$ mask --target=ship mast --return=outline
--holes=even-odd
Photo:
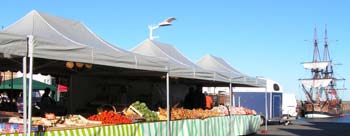
[[[324,53],[323,60],[324,62],[328,62],[330,63],[330,58],[328,47],[328,43],[327,28],[327,23],[325,26],[325,35],[324,42],[325,40],[324,49]],[[324,78],[333,78],[333,68],[331,64],[330,64],[329,64],[326,68],[324,72]],[[331,81],[329,86],[327,88],[326,86],[324,90],[326,97],[327,102],[329,99],[329,95],[328,97],[329,90],[333,90],[334,88],[334,81]]]
[[[313,62],[318,62],[318,61],[320,58],[318,46],[318,45],[317,30],[315,25],[314,32],[314,49],[313,58]]]
[[[313,63],[317,63],[320,59],[320,57],[318,45],[317,30],[316,26],[315,25],[314,32],[314,50],[313,59]],[[311,71],[313,75],[313,79],[316,80],[314,79],[319,79],[321,78],[320,69],[316,68],[317,69],[312,69]],[[319,92],[319,88],[317,87],[315,88],[316,102],[319,103],[320,101]],[[313,94],[312,92],[309,93]],[[311,89],[310,91],[312,91]]]
[[[325,88],[325,89],[327,100],[329,100],[329,96],[328,93],[332,93],[330,94],[335,95],[335,100],[338,101],[338,97],[337,92],[335,86],[336,83],[335,82],[336,79],[333,76],[333,68],[332,61],[330,57],[328,46],[328,42],[327,27],[327,23],[325,26],[325,37],[324,54],[324,61],[326,61],[330,63],[326,68],[324,72],[324,77],[329,79],[333,79],[332,80],[329,85],[329,86]]]

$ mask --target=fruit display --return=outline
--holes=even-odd
[[[111,111],[104,111],[98,114],[93,115],[88,118],[89,120],[98,121],[102,121],[102,124],[128,124],[132,123],[132,120],[129,118],[125,116],[115,112]]]
[[[147,121],[155,121],[159,119],[157,113],[150,110],[145,103],[137,101],[133,103],[132,103],[130,107],[129,108],[134,111],[142,117]]]
[[[191,119],[204,119],[210,117],[215,117],[222,116],[219,112],[212,110],[194,109],[191,110],[182,108],[172,108],[171,111],[171,120]],[[167,115],[166,113],[166,109],[159,108],[159,116],[160,120],[166,120]]]
[[[249,109],[244,107],[230,107],[230,112],[231,114],[240,115],[256,115],[256,111],[254,110]]]
[[[224,116],[228,116],[229,115],[229,111],[228,107],[221,105],[214,107],[210,110],[215,111],[219,113]]]
[[[197,113],[197,116],[202,119],[208,118],[211,117],[218,117],[223,116],[218,112],[210,110],[196,109],[192,109],[194,110],[190,110],[194,113]]]
[[[57,121],[60,122],[60,121],[63,122],[63,123],[64,124],[59,126],[63,126],[66,125],[71,126],[80,126],[91,125],[102,124],[102,122],[100,121],[93,121],[89,120],[84,117],[80,115],[67,115],[67,116],[63,118],[62,117]],[[59,124],[63,124],[61,123],[59,123]],[[57,123],[56,125],[58,125]]]
[[[56,119],[56,117],[54,113],[45,113],[45,118],[50,120],[55,119]]]
[[[172,108],[171,111],[171,120],[188,119],[192,119],[199,118],[197,114],[195,113],[194,115],[191,111],[191,110],[186,109],[182,108]],[[165,120],[166,120],[167,116],[166,109],[159,108],[159,116],[163,117],[160,119]]]
[[[35,126],[57,127],[71,127],[93,125],[99,125],[103,123],[100,121],[92,121],[87,119],[80,115],[75,115],[59,116],[55,116],[55,115],[51,113],[52,114],[47,114],[46,113],[45,118],[39,117],[32,117],[32,124]],[[24,124],[23,123],[23,119],[18,117],[10,117],[8,123]]]

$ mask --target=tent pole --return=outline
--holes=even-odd
[[[267,94],[267,87],[265,87],[265,131],[267,134],[267,122],[269,113],[268,115],[268,109],[267,104],[268,106],[267,97],[268,99]]]
[[[230,99],[230,107],[234,106],[233,105],[233,100],[232,95],[233,97],[232,88],[232,83],[230,79],[229,89],[230,93],[229,91]]]
[[[269,101],[270,109],[269,107],[270,111],[269,114],[270,112],[269,116],[270,114],[270,120],[272,117],[272,90],[270,93],[270,103]],[[266,88],[267,88],[267,87],[266,86]]]
[[[23,71],[22,70],[23,74],[23,89],[22,94],[23,110],[22,108],[23,112],[23,135],[26,135],[27,129],[27,81],[26,77],[27,73],[27,57],[26,54],[23,58],[23,67],[22,65]]]
[[[171,126],[170,121],[171,117],[169,116],[171,116],[170,112],[171,114],[170,109],[171,111],[170,106],[170,100],[169,85],[169,72],[167,72],[166,77],[166,84],[167,98],[166,96],[167,102],[167,123],[168,131],[165,132],[167,132],[167,136],[170,136],[171,134]]]
[[[31,131],[32,123],[31,124],[32,112],[32,89],[33,73],[33,49],[34,51],[33,44],[33,37],[34,36],[30,35],[28,36],[29,40],[28,38],[29,45],[28,43],[29,47],[29,55],[28,53],[29,57],[29,83],[28,100],[28,131],[27,135],[29,136]]]
[[[232,114],[230,113],[233,112],[229,110],[232,109],[230,107],[232,107],[233,100],[232,97],[232,79],[230,79],[229,89],[230,101],[230,106],[228,109],[229,111],[229,121],[230,119],[229,123],[230,127],[229,135],[231,135],[231,131],[234,126],[233,127],[232,121],[233,121],[231,117]]]
[[[8,97],[10,98],[10,101],[13,101],[11,99],[14,99],[13,98],[13,71],[9,71],[11,72],[11,91],[9,96]]]

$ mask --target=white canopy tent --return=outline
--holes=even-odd
[[[232,91],[232,83],[236,84],[240,84],[244,86],[257,86],[255,87],[261,86],[265,86],[266,82],[265,80],[258,79],[250,77],[240,72],[227,63],[226,61],[221,58],[215,56],[209,55],[205,55],[207,56],[202,57],[202,59],[197,62],[198,65],[208,70],[214,71],[221,74],[221,75],[225,75],[229,80],[230,81],[229,88],[230,99],[230,103],[231,107],[233,104],[234,106],[232,96],[233,96]]]
[[[221,58],[211,55],[207,55],[203,57],[196,63],[203,68],[209,70],[214,71],[221,74],[221,75],[225,75],[232,83],[258,87],[261,86],[265,86],[266,82],[266,81],[261,79],[250,77],[240,72],[227,63],[226,61]]]
[[[206,70],[200,67],[191,61],[183,55],[175,48],[171,45],[163,43],[148,39],[147,39],[142,42],[136,47],[132,49],[132,52],[141,54],[143,55],[156,57],[167,58],[169,62],[169,71],[170,77],[176,77],[194,79],[225,82],[229,82],[229,80],[226,76],[216,72],[210,70]]]
[[[1,58],[14,58],[23,57],[23,77],[26,77],[27,69],[27,57],[29,57],[29,81],[28,88],[26,86],[26,82],[24,79],[23,92],[24,105],[29,105],[28,110],[24,109],[24,128],[28,128],[23,132],[29,135],[31,128],[31,122],[26,123],[26,116],[28,113],[28,119],[31,120],[31,103],[31,99],[27,100],[24,98],[31,98],[31,91],[26,91],[26,88],[32,90],[32,76],[33,72],[34,58],[44,59],[47,60],[47,64],[50,64],[50,60],[67,61],[79,62],[114,67],[130,69],[135,69],[145,71],[156,71],[164,73],[167,71],[168,63],[166,59],[159,58],[140,55],[118,48],[100,38],[85,26],[79,22],[58,17],[38,12],[34,10],[13,24],[7,27],[0,32],[0,50]],[[17,59],[16,63],[20,63]]]
[[[27,48],[26,43],[27,35],[33,35],[33,50],[34,48],[33,57],[55,60],[70,61],[88,63],[109,66],[144,70],[159,71],[166,71],[167,61],[168,60],[159,58],[143,56],[119,48],[105,41],[92,32],[83,24],[77,21],[62,18],[46,14],[34,10],[13,24],[5,28],[0,35],[1,35],[1,39],[0,53],[23,56],[27,53]]]

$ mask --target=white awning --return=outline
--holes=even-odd
[[[300,80],[302,84],[303,84],[305,88],[318,87],[327,87],[330,83],[332,80],[333,79],[303,79],[305,80]]]
[[[307,63],[303,63],[304,68],[307,69],[320,69],[321,70],[326,68],[329,64],[329,62],[309,62]]]
[[[33,55],[35,58],[39,58],[51,60],[55,60],[79,62],[86,63],[123,68],[165,72],[167,71],[166,67],[168,67],[168,62],[166,58],[162,58],[146,56],[133,53],[117,47],[109,43],[95,34],[87,27],[78,21],[63,18],[39,12],[34,10],[13,24],[0,31],[0,53],[18,56],[24,56],[27,52],[27,35],[34,35],[34,50]]]

